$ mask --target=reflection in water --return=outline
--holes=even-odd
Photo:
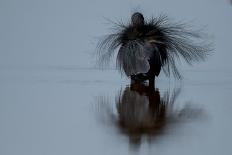
[[[180,95],[180,89],[174,89],[172,93],[168,91],[164,92],[161,96],[159,90],[155,90],[145,85],[137,83],[125,88],[125,90],[120,92],[115,101],[116,107],[116,112],[114,113],[112,108],[110,108],[110,99],[105,97],[99,97],[98,102],[100,106],[100,114],[110,121],[112,123],[119,129],[120,133],[128,136],[131,144],[135,146],[140,145],[142,141],[143,136],[146,136],[149,142],[153,141],[155,137],[165,134],[167,129],[170,129],[171,125],[194,118],[198,117],[202,114],[202,110],[198,108],[193,108],[190,104],[186,104],[180,109],[174,107],[174,104],[176,104],[178,96]]]

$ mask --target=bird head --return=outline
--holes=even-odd
[[[131,17],[131,21],[134,27],[135,26],[140,26],[144,25],[144,18],[142,14],[138,12],[137,12],[133,13],[133,15]]]

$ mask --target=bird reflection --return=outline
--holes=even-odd
[[[202,109],[196,109],[190,106],[190,104],[185,104],[181,109],[177,109],[173,106],[177,101],[178,96],[180,95],[181,89],[174,89],[171,94],[170,91],[165,91],[161,96],[158,89],[152,89],[148,85],[138,83],[134,83],[124,89],[124,91],[120,91],[119,95],[115,98],[116,110],[115,114],[112,109],[110,111],[109,104],[105,104],[110,101],[105,97],[99,97],[98,100],[101,109],[105,109],[105,117],[114,125],[119,129],[120,133],[129,137],[130,144],[134,146],[140,145],[144,136],[146,136],[148,141],[151,142],[158,136],[165,134],[167,130],[171,125],[176,124],[185,119],[194,118],[192,117],[198,116],[202,113]]]

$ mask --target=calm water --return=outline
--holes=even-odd
[[[0,140],[0,155],[120,155],[138,154],[145,155],[232,155],[232,125],[231,121],[232,115],[232,67],[231,58],[232,22],[231,18],[232,8],[230,0],[181,0],[177,2],[172,0],[158,0],[154,1],[146,0],[104,0],[92,2],[84,0],[68,0],[64,1],[50,0],[35,1],[31,0],[0,0]],[[201,29],[210,35],[205,37],[214,43],[214,51],[206,62],[197,64],[191,67],[182,64],[184,80],[178,81],[166,78],[162,75],[156,80],[156,90],[150,90],[144,85],[130,85],[129,80],[121,76],[117,71],[108,69],[103,71],[91,68],[95,62],[93,55],[99,37],[110,32],[112,25],[106,19],[114,21],[127,21],[133,11],[142,11],[146,17],[156,16],[162,13],[166,14],[174,21],[186,22],[195,29]]]
[[[0,121],[1,125],[0,132],[0,152],[4,155],[12,155],[17,154],[28,155],[75,154],[168,154],[193,154],[216,154],[231,154],[232,125],[230,121],[232,114],[231,93],[232,95],[232,72],[218,71],[193,71],[195,70],[184,71],[186,78],[182,81],[172,81],[161,76],[157,81],[155,90],[151,90],[144,85],[130,85],[128,80],[120,77],[117,71],[113,70],[100,71],[93,69],[78,68],[71,66],[44,66],[46,67],[22,68],[1,68],[0,82],[1,86],[0,92],[1,96],[0,101]]]

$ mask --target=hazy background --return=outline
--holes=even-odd
[[[25,155],[94,154],[194,154],[226,155],[232,154],[231,144],[232,134],[232,125],[230,121],[232,114],[231,96],[232,92],[232,41],[232,6],[230,0],[129,0],[103,0],[99,1],[79,0],[38,0],[0,0],[0,155]],[[107,96],[115,111],[115,98],[120,90],[124,90],[129,81],[126,77],[122,77],[115,69],[100,70],[94,69],[95,63],[94,53],[98,38],[110,32],[111,24],[104,18],[127,21],[134,10],[143,12],[146,17],[155,16],[161,13],[166,14],[175,21],[185,21],[197,29],[204,27],[204,31],[208,33],[207,39],[214,44],[214,51],[207,61],[191,66],[182,63],[184,81],[173,82],[162,75],[158,78],[157,83],[161,96],[172,84],[182,88],[182,93],[178,102],[183,103],[190,100],[194,107],[201,107],[204,112],[204,118],[177,125],[175,128],[171,128],[168,133],[161,136],[152,143],[142,142],[141,146],[134,150],[129,141],[127,136],[119,134],[115,127],[102,124],[98,119],[96,96]],[[185,104],[180,104],[176,109],[181,109]]]
[[[112,25],[107,22],[104,18],[127,21],[134,10],[142,11],[146,17],[155,16],[165,12],[171,19],[178,21],[186,21],[196,29],[204,27],[206,32],[211,35],[211,39],[215,44],[215,54],[205,63],[199,64],[200,68],[221,69],[229,69],[232,67],[226,62],[230,62],[232,33],[230,30],[232,26],[231,14],[232,12],[230,1],[226,0],[178,0],[174,1],[168,0],[148,0],[144,1],[136,0],[131,1],[125,0],[110,1],[108,0],[95,1],[81,0],[75,1],[69,0],[65,1],[55,0],[43,0],[39,1],[27,0],[14,1],[10,0],[1,0],[0,3],[0,52],[0,65],[5,67],[12,66],[42,66],[51,65],[85,67],[91,67],[94,62],[91,53],[93,53],[98,37],[109,33]]]

